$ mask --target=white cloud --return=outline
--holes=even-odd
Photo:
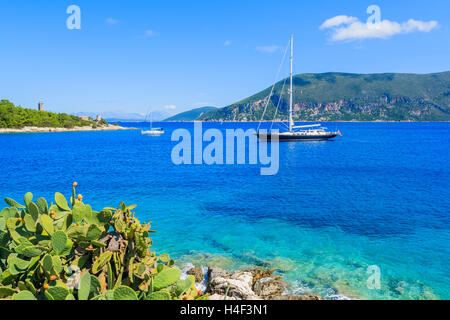
[[[435,28],[438,27],[438,23],[439,22],[435,21],[424,22],[411,19],[407,22],[403,24],[404,30],[408,31],[406,32],[417,31],[415,30],[422,32],[429,32]]]
[[[146,37],[152,37],[157,35],[157,33],[155,31],[151,30],[146,30],[145,33]]]
[[[256,47],[256,50],[263,52],[269,53],[273,53],[277,51],[279,48],[279,46],[273,45],[271,46],[262,46]]]
[[[174,105],[167,105],[163,107],[167,110],[175,110],[177,107]]]
[[[224,46],[228,46],[231,45],[232,41],[231,40],[227,40],[224,42]]]
[[[326,20],[320,27],[321,30],[328,28],[335,27],[345,24],[349,24],[358,21],[358,18],[344,15],[340,15]]]
[[[404,34],[414,32],[429,32],[438,27],[438,21],[429,21],[427,22],[411,19],[406,22],[400,23],[394,21],[384,20],[375,24],[362,22],[357,18],[346,16],[337,16],[327,20],[320,26],[319,30],[331,29],[332,33],[331,39],[334,41],[350,41],[363,39],[378,38],[384,39],[399,34]]]
[[[114,25],[120,22],[118,21],[120,20],[117,20],[113,18],[107,18],[106,21],[106,23],[110,25]]]

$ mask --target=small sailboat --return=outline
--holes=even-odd
[[[154,112],[150,111],[151,118],[150,121],[150,130],[144,131],[146,130],[141,130],[142,135],[157,136],[159,136],[164,135],[165,131],[164,132],[164,128],[153,128],[153,113]]]
[[[329,132],[320,124],[316,124],[299,126],[295,126],[293,119],[293,52],[294,54],[293,45],[294,41],[293,36],[291,36],[290,45],[291,52],[290,59],[290,88],[289,92],[290,96],[289,117],[289,131],[283,132],[260,132],[258,126],[258,131],[256,134],[259,139],[268,141],[272,140],[285,141],[319,141],[331,139],[341,135],[340,131],[336,132]],[[266,108],[264,111],[263,118],[273,92],[273,87],[270,95],[267,101]],[[301,129],[296,132],[295,129]]]

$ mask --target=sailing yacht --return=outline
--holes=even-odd
[[[151,116],[150,125],[150,130],[146,131],[145,130],[141,130],[142,135],[159,136],[164,135],[165,132],[163,128],[153,128],[153,113],[154,112],[150,111]]]
[[[290,45],[291,52],[290,57],[290,88],[289,92],[290,96],[289,119],[289,131],[283,132],[260,132],[259,128],[256,134],[259,139],[268,141],[272,140],[285,141],[319,141],[331,139],[341,135],[340,131],[336,132],[329,132],[320,124],[316,124],[299,126],[295,126],[293,119],[293,60],[294,52],[293,47],[294,41],[293,36],[291,36]]]

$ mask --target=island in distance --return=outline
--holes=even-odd
[[[330,72],[317,74],[298,74],[293,79],[294,121],[418,121],[450,121],[450,72],[427,74],[407,74],[399,73],[365,74],[337,73]],[[270,87],[261,92],[226,107],[204,113],[195,120],[206,121],[260,121],[264,111],[267,99],[270,94],[272,88]],[[264,120],[269,121],[273,120],[284,121],[288,120],[289,100],[288,90],[289,86],[289,79],[284,79],[276,84],[265,114]]]
[[[194,121],[198,119],[205,114],[209,112],[214,111],[218,109],[217,107],[207,106],[203,107],[194,109],[184,112],[178,114],[164,120],[165,121],[169,122]]]

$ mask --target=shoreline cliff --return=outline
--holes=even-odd
[[[324,300],[324,298],[318,294],[312,292],[307,294],[299,295],[293,295],[288,292],[289,283],[283,281],[281,276],[274,276],[274,270],[264,270],[256,268],[245,270],[240,270],[230,273],[218,267],[213,266],[207,267],[195,267],[192,265],[188,265],[183,268],[183,272],[185,276],[195,276],[197,287],[209,296],[210,300],[305,300]]]

